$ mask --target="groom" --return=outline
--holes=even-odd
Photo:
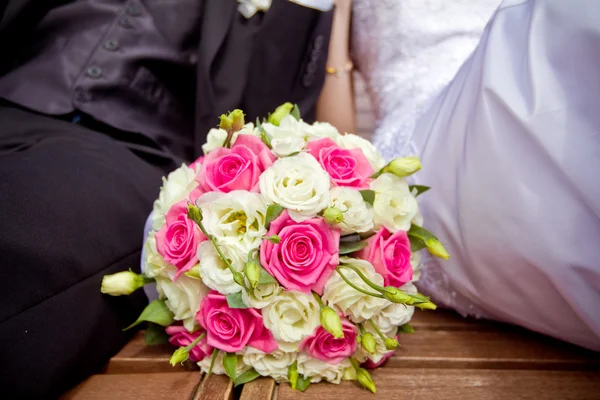
[[[54,396],[100,368],[130,337],[120,330],[135,320],[147,301],[142,292],[125,298],[108,298],[100,294],[101,276],[139,266],[143,224],[157,195],[162,175],[200,155],[207,131],[217,123],[217,116],[235,108],[243,108],[249,121],[266,114],[285,101],[298,103],[306,119],[310,120],[323,83],[332,16],[331,1],[304,0],[242,1],[239,11],[236,0],[46,0],[10,0],[0,7],[0,205],[0,358],[2,362],[1,391],[23,398]]]

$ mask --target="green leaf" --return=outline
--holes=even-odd
[[[223,357],[223,364],[226,374],[230,377],[233,382],[234,380],[235,382],[237,373],[236,371],[238,360],[237,355],[234,353],[225,353]]]
[[[418,238],[409,236],[409,239],[411,247],[411,251],[414,252],[418,251],[426,247],[424,241]]]
[[[174,320],[174,316],[172,312],[167,307],[164,300],[157,299],[151,302],[142,312],[136,321],[126,328],[125,327],[124,331],[132,328],[138,325],[144,321],[152,322],[162,326],[167,326],[172,324]]]
[[[415,331],[413,327],[409,324],[407,323],[399,327],[399,333],[414,333]]]
[[[259,284],[263,284],[278,283],[276,279],[265,270],[265,269],[261,267],[260,271]]]
[[[211,358],[211,362],[207,373],[207,379],[212,373],[212,371],[220,350],[214,347]]]
[[[250,369],[237,377],[234,382],[235,387],[250,382],[261,376],[254,369]]]
[[[159,325],[153,323],[149,323],[148,326],[144,332],[144,336],[145,344],[151,346],[163,344],[168,342],[169,336],[163,327]]]
[[[226,296],[227,301],[230,308],[243,309],[248,308],[248,307],[243,301],[241,292],[235,292],[237,293],[232,293]]]
[[[427,230],[426,229],[414,224],[410,224],[412,225],[407,233],[410,238],[417,238],[424,242],[428,240],[438,240],[437,237]]]
[[[270,149],[272,148],[271,142],[271,138],[263,127],[258,118],[256,120],[256,126],[259,130],[260,134],[260,137],[264,144]]]
[[[268,206],[266,216],[265,223],[267,230],[269,227],[271,222],[281,215],[280,214],[284,211],[284,207],[280,205],[275,203]]]
[[[368,243],[365,241],[360,241],[356,242],[344,242],[340,243],[339,248],[339,254],[342,255],[349,254],[360,250],[366,247],[367,247]]]
[[[417,194],[416,192],[415,197],[429,190],[430,188],[429,186],[419,185],[411,185],[410,184],[409,189],[412,194],[414,188],[415,190],[416,188]]]
[[[304,378],[304,376],[303,375],[299,375],[298,378],[296,389],[300,391],[300,392],[304,392],[310,385],[310,378]]]
[[[300,120],[301,116],[300,110],[297,104],[294,104],[293,109],[292,108],[291,114],[296,120]]]
[[[375,191],[371,190],[361,190],[360,193],[364,201],[370,204],[371,205],[373,205],[375,200]]]

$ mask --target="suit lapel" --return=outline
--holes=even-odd
[[[213,113],[215,101],[214,90],[210,78],[211,66],[230,28],[238,3],[234,0],[204,0],[204,14],[202,23],[199,50],[197,100],[199,104],[198,110],[200,114],[198,117],[203,118]]]

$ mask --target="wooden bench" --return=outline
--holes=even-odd
[[[385,366],[371,373],[377,385],[377,396],[372,395],[351,382],[345,382],[339,385],[323,384],[312,385],[303,393],[292,391],[287,384],[277,385],[270,379],[262,378],[235,389],[227,377],[214,375],[207,379],[192,365],[171,367],[168,360],[173,350],[169,345],[150,347],[145,345],[140,333],[108,363],[103,373],[92,376],[65,395],[63,399],[148,399],[210,399],[277,400],[300,399],[338,400],[353,398],[419,399],[452,400],[489,399],[600,399],[600,354],[509,325],[465,319],[451,312],[439,310],[435,312],[417,312],[412,324],[417,333],[401,336],[401,347]]]

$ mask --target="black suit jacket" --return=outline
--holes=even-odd
[[[257,117],[262,117],[282,103],[288,101],[299,104],[304,120],[310,121],[314,119],[315,105],[325,79],[325,66],[332,21],[333,11],[323,12],[298,5],[287,0],[273,0],[271,7],[266,13],[253,46],[248,47],[241,45],[234,48],[225,45],[227,35],[231,33],[231,23],[237,12],[237,0],[203,0],[203,20],[201,28],[197,74],[195,132],[195,155],[201,155],[201,146],[205,141],[208,130],[216,125],[218,115],[240,107],[246,112],[248,121],[253,121]],[[73,0],[9,0],[0,7],[0,51],[3,55],[0,60],[0,75],[11,68],[11,56],[27,38],[28,33],[32,31],[36,24],[49,10]],[[251,51],[249,74],[222,77],[214,73],[220,57],[225,57],[228,52],[239,52]],[[235,85],[243,85],[245,89],[241,104],[232,104],[215,89],[218,85],[220,93]]]

